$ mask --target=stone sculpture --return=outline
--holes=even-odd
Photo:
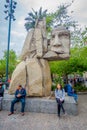
[[[39,97],[45,96],[49,96],[51,91],[51,77],[50,70],[48,62],[49,61],[57,60],[68,59],[70,55],[70,32],[63,27],[54,28],[51,34],[51,35],[50,39],[47,39],[46,32],[46,20],[44,19],[42,20],[36,21],[35,29],[33,29],[30,31],[29,31],[25,40],[21,55],[21,61],[19,65],[18,65],[13,73],[10,85],[9,92],[11,94],[13,94],[15,90],[17,85],[20,84],[24,85],[26,84],[27,95],[30,96],[41,96]]]

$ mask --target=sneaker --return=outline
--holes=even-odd
[[[60,120],[60,115],[58,115],[58,116]]]
[[[21,116],[24,116],[26,114],[22,113],[21,112]]]
[[[63,115],[64,116],[68,115],[67,114],[66,111]]]
[[[7,115],[9,116],[15,113],[11,112]]]
[[[76,105],[78,105],[78,101],[76,101]]]

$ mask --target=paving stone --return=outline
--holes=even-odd
[[[47,114],[37,113],[25,112],[25,116],[21,116],[20,113],[15,114],[11,116],[8,116],[8,111],[1,111],[0,114],[0,130],[87,130],[87,103],[85,99],[87,99],[87,95],[80,95],[79,98],[79,104],[78,106],[79,110],[79,114],[78,116],[68,115],[64,117],[63,116],[59,119],[56,114]]]

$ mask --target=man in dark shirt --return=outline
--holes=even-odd
[[[10,113],[7,115],[9,116],[13,114],[14,114],[14,107],[15,103],[20,102],[21,102],[22,106],[21,107],[21,115],[23,116],[24,115],[25,101],[26,94],[26,90],[23,88],[22,87],[20,84],[17,88],[16,92],[15,93],[15,97],[11,103]]]
[[[4,94],[4,88],[2,87],[3,83],[1,81],[0,84],[0,110],[2,110],[2,102]]]

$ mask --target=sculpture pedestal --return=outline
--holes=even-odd
[[[56,100],[54,100],[46,98],[27,98],[26,101],[25,112],[29,112],[44,113],[57,114],[57,105]],[[69,96],[65,96],[65,98],[64,107],[67,114],[72,115],[78,115],[78,105],[76,105],[74,98]],[[11,102],[14,97],[13,95],[9,95],[7,92],[4,97],[2,107],[3,105],[3,110],[8,110],[9,112],[10,108]],[[15,107],[16,112],[20,112],[21,108],[21,103],[17,103],[16,102]]]
[[[28,59],[25,61],[23,61],[18,65],[13,73],[10,85],[9,92],[11,94],[13,94],[15,92],[16,88],[16,86],[18,86],[20,84],[24,86],[26,85],[24,84],[28,84],[26,86],[27,95],[30,96],[41,96],[39,97],[45,96],[49,96],[51,92],[51,78],[49,65],[47,60],[42,59],[32,58],[33,59]]]

